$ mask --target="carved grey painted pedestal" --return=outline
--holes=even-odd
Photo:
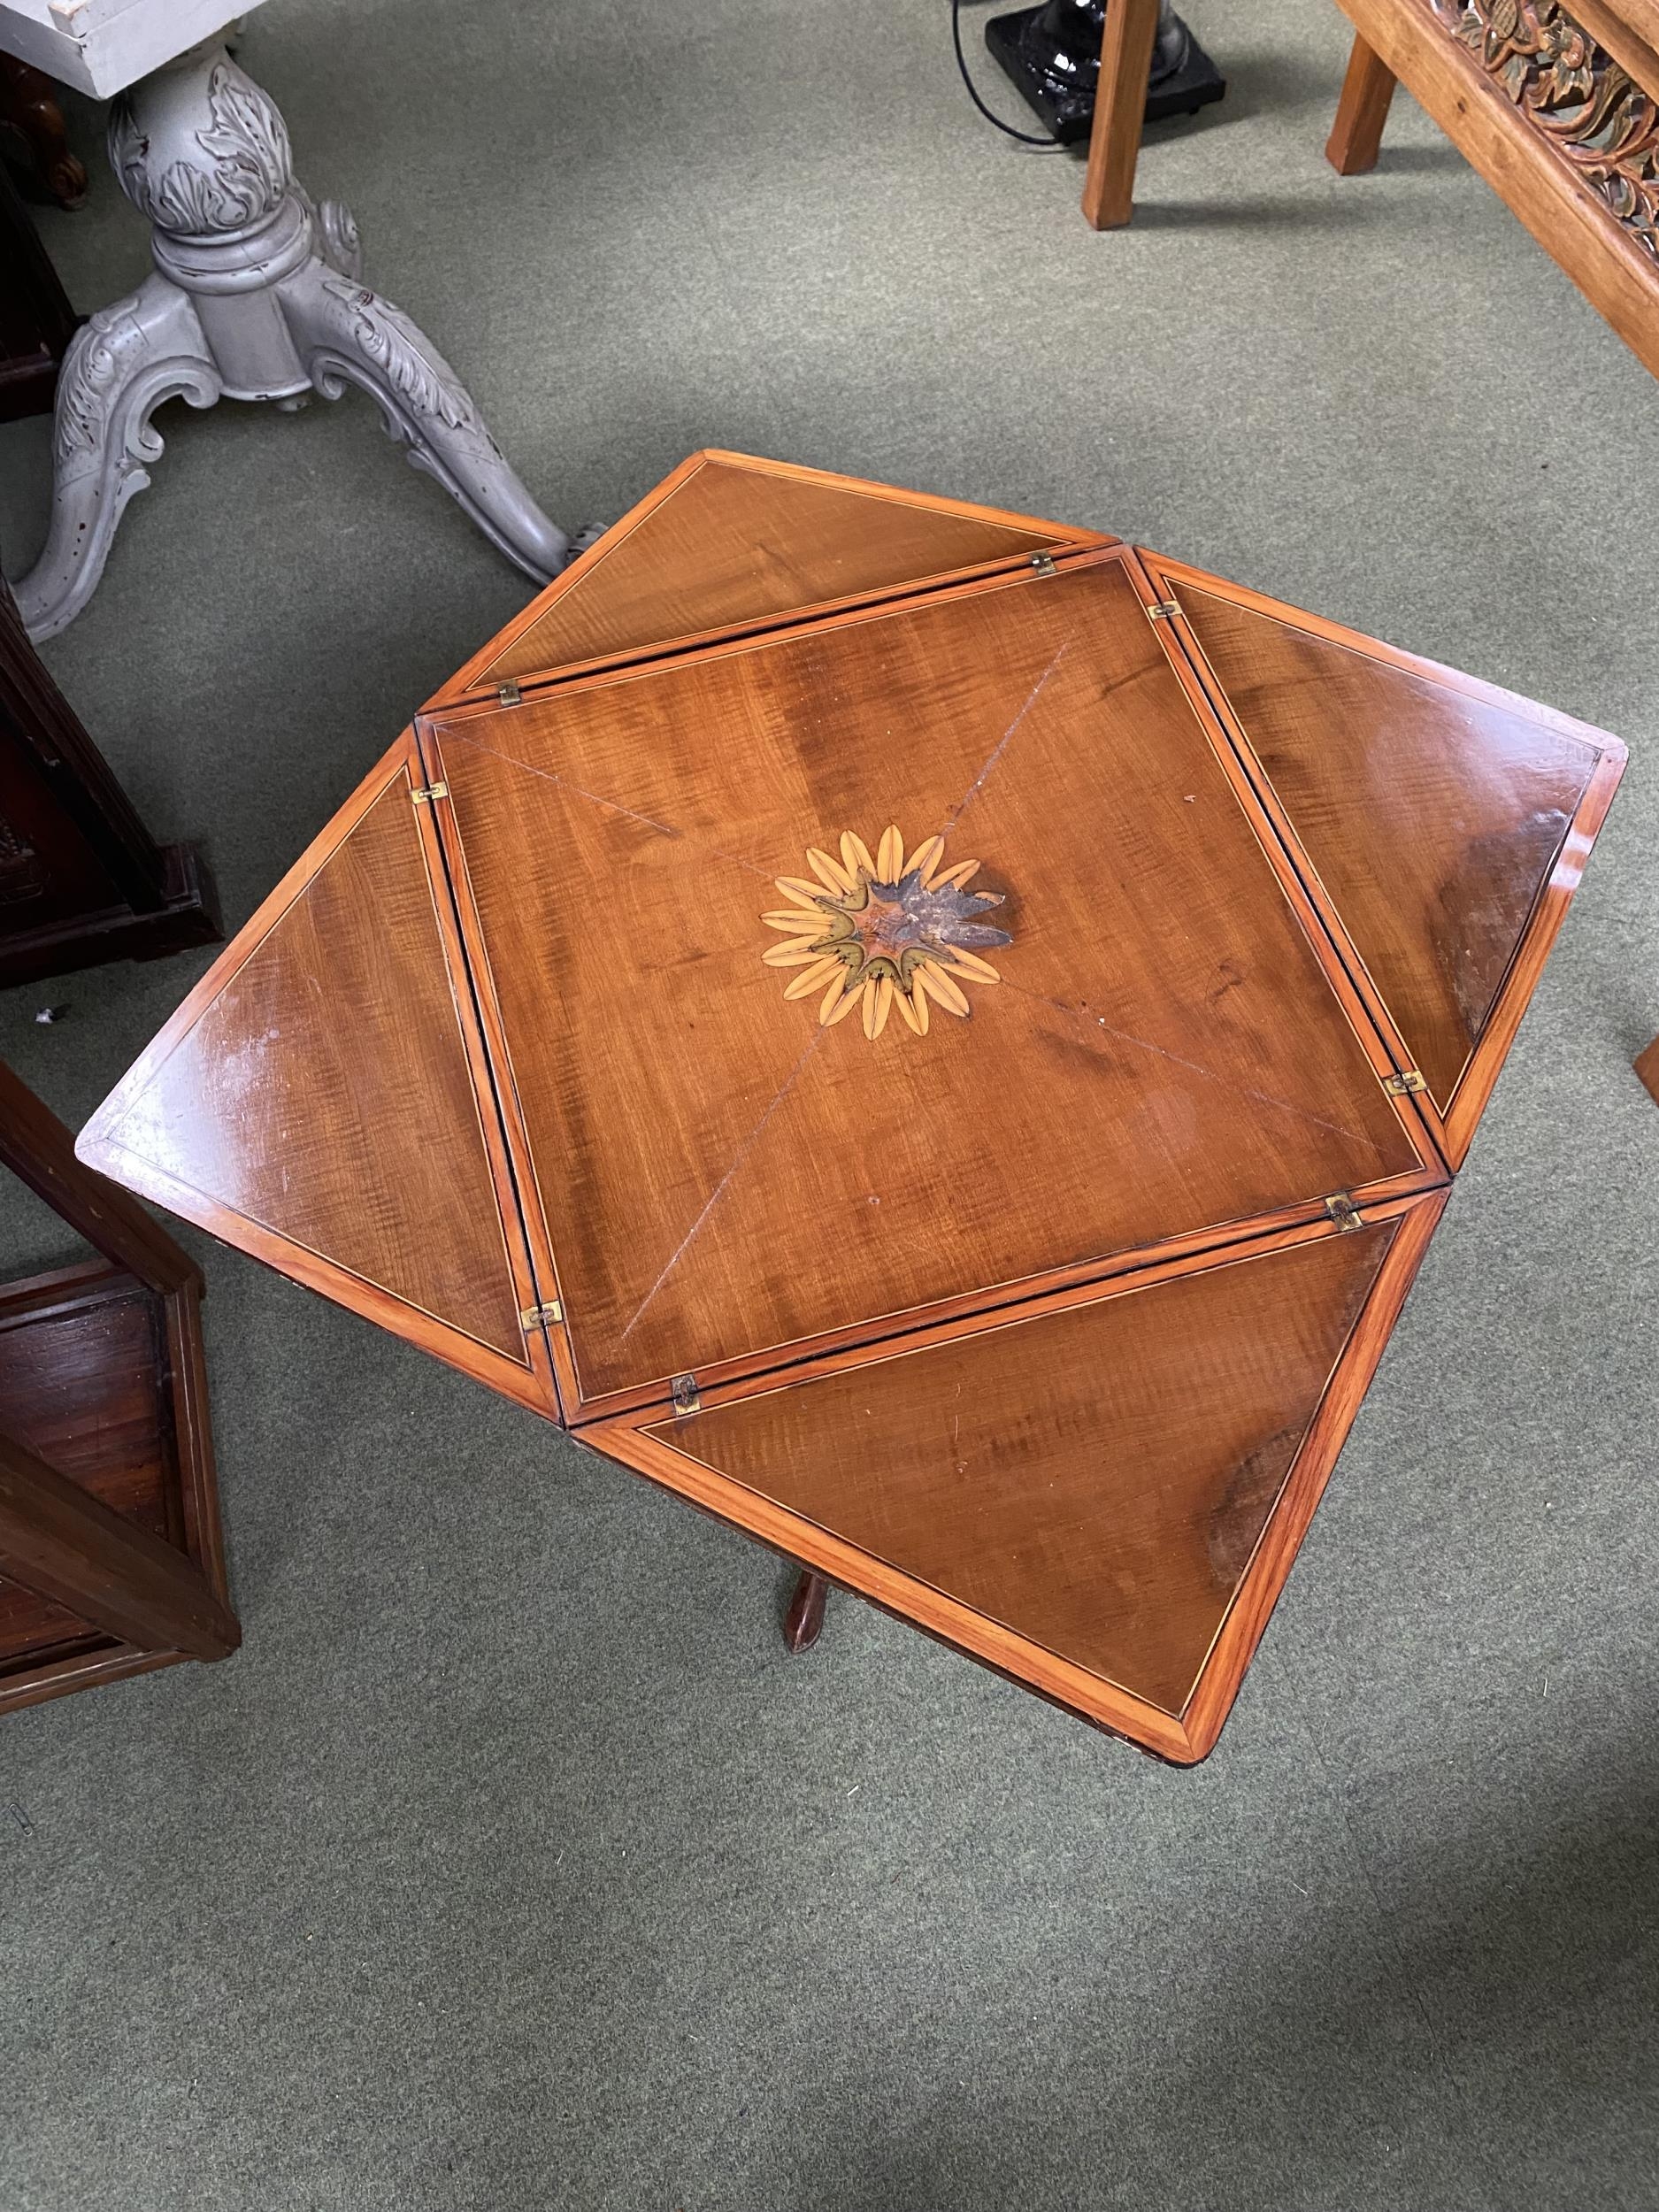
[[[110,114],[110,156],[124,192],[152,225],[156,271],[133,296],[98,311],[78,334],[65,360],[57,399],[52,521],[40,562],[15,589],[25,623],[35,640],[56,634],[82,609],[97,584],[125,503],[145,485],[163,444],[149,419],[161,402],[178,396],[204,409],[222,397],[296,406],[313,390],[332,400],[355,383],[377,400],[388,434],[407,447],[409,460],[441,482],[496,546],[539,584],[572,557],[572,541],[541,512],[494,443],[470,396],[428,340],[400,310],[363,285],[357,227],[337,201],[314,204],[294,179],[286,127],[273,103],[214,40],[117,96]]]

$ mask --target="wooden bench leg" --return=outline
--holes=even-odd
[[[1333,128],[1325,150],[1327,158],[1340,175],[1352,175],[1373,170],[1379,158],[1382,135],[1396,82],[1394,76],[1362,37],[1355,38]]]
[[[1659,1104],[1659,1036],[1655,1038],[1637,1058],[1633,1064],[1636,1071],[1655,1102]]]
[[[826,1578],[803,1568],[792,1595],[784,1623],[785,1639],[792,1654],[803,1653],[816,1642],[823,1626],[828,1587]]]
[[[1101,72],[1096,96],[1082,207],[1087,220],[1096,230],[1121,227],[1131,221],[1134,180],[1158,17],[1158,0],[1108,0],[1103,27]]]

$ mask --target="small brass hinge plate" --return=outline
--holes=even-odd
[[[510,680],[498,687],[498,702],[503,706],[515,706],[521,703],[522,696],[520,686],[516,680]]]
[[[1053,557],[1046,553],[1040,553],[1032,557],[1031,566],[1039,577],[1051,577],[1058,573]]]
[[[437,781],[429,786],[413,787],[411,794],[412,803],[418,805],[448,796],[449,791],[446,781]]]
[[[1173,618],[1181,611],[1178,603],[1172,600],[1165,600],[1152,603],[1147,608],[1148,618],[1155,622]]]
[[[701,1396],[695,1375],[683,1374],[672,1378],[671,1386],[674,1413],[679,1417],[695,1413],[701,1409]]]
[[[1426,1079],[1421,1072],[1414,1069],[1388,1076],[1384,1079],[1383,1087],[1390,1094],[1397,1096],[1426,1092],[1427,1088]]]
[[[1338,1194],[1326,1198],[1325,1202],[1326,1213],[1341,1231],[1357,1230],[1365,1225],[1357,1206],[1352,1197],[1346,1194]]]
[[[520,1310],[520,1319],[523,1328],[527,1332],[541,1325],[560,1323],[564,1320],[562,1303],[557,1300]]]

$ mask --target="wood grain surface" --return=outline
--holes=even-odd
[[[619,1417],[582,1432],[585,1440],[1055,1701],[1174,1761],[1187,1764],[1212,1748],[1445,1202],[1440,1192],[1379,1208],[1357,1233],[1305,1225],[1204,1271],[1167,1262],[1124,1282],[1052,1294],[968,1340],[931,1327],[879,1359],[830,1355],[757,1396],[748,1385],[724,1391],[684,1419]]]
[[[439,695],[446,699],[473,685],[536,673],[925,583],[966,569],[1071,546],[1107,542],[1098,534],[738,454],[708,452],[694,456],[558,579]]]
[[[1214,580],[1167,565],[1162,573],[1182,609],[1193,641],[1252,757],[1302,868],[1317,881],[1410,1066],[1420,1071],[1443,1122],[1479,1048],[1602,761],[1623,764],[1624,747],[1605,733],[1419,663]]]
[[[183,1544],[182,1508],[172,1466],[164,1379],[157,1367],[156,1300],[105,1262],[96,1260],[14,1286],[0,1294],[0,1431],[79,1484],[137,1528],[178,1547]],[[102,1632],[38,1593],[0,1576],[0,1669],[26,1654],[39,1661],[100,1638]]]
[[[554,1256],[584,1410],[613,1394],[950,1300],[1297,1208],[1425,1169],[1280,886],[1253,822],[1115,554],[1080,555],[1054,575],[980,584],[920,603],[423,724],[457,883],[471,898]],[[765,960],[776,878],[802,879],[809,853],[853,831],[873,848],[891,824],[910,847],[937,833],[1003,902],[1000,985],[968,981],[970,1017],[868,1038],[856,1020],[826,1028]]]
[[[486,1131],[440,927],[404,747],[386,763],[209,975],[81,1133],[80,1157],[214,1232],[254,1245],[263,1257],[378,1318],[391,1318],[443,1356],[496,1380],[507,1367],[515,1394],[546,1402],[550,1386],[534,1374],[518,1314],[530,1286],[517,1279],[491,1160],[500,1135],[492,1105]]]

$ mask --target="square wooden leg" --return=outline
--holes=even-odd
[[[1325,150],[1327,158],[1340,175],[1350,175],[1371,171],[1379,159],[1382,134],[1395,86],[1395,77],[1362,37],[1355,38],[1333,128]]]
[[[1133,214],[1133,186],[1158,16],[1158,0],[1109,0],[1104,20],[1101,66],[1082,206],[1087,221],[1097,229],[1124,227]]]

